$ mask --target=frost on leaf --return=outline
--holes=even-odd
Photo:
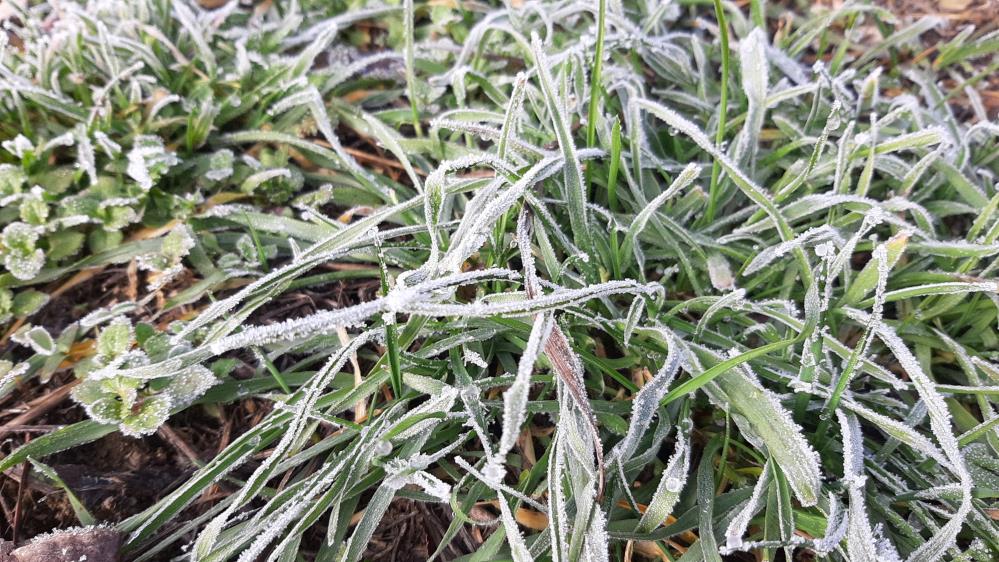
[[[748,528],[751,519],[760,508],[762,499],[770,484],[772,477],[772,470],[770,462],[767,462],[762,472],[753,488],[752,495],[732,519],[726,530],[726,543],[725,548],[731,551],[739,549],[743,546],[743,538]]]
[[[38,186],[34,186],[31,190],[22,197],[20,205],[20,217],[22,221],[34,226],[44,226],[50,214],[49,206],[44,199],[44,191]]]
[[[34,144],[26,137],[22,134],[18,134],[13,140],[6,140],[2,142],[2,147],[7,151],[18,158],[23,159],[32,156],[35,150]]]
[[[550,315],[540,314],[536,319],[529,338],[527,346],[519,364],[516,378],[513,384],[504,394],[504,406],[503,427],[496,457],[490,460],[503,465],[503,457],[511,450],[515,443],[526,415],[530,378],[539,355],[553,328],[554,322]]]
[[[745,156],[754,166],[758,147],[758,137],[763,125],[768,83],[768,64],[766,50],[767,43],[764,31],[756,27],[741,43],[739,51],[743,91],[748,101],[748,115],[735,147],[734,159],[738,164]]]
[[[168,418],[171,407],[171,400],[165,396],[151,396],[142,401],[137,408],[133,408],[121,418],[119,426],[124,434],[135,437],[154,433]]]
[[[815,505],[819,498],[821,475],[818,455],[804,436],[801,429],[773,393],[767,390],[744,367],[720,375],[706,387],[713,403],[727,405],[736,423],[746,436],[756,436],[757,440],[766,446],[767,450],[782,469],[794,494],[804,506]]]
[[[642,516],[637,528],[638,532],[649,532],[663,524],[679,500],[680,494],[686,484],[690,461],[689,433],[690,421],[685,421],[681,425],[677,438],[676,447],[663,472],[659,483],[645,512]]]
[[[919,361],[893,329],[885,323],[873,320],[873,330],[891,352],[911,379],[914,387],[926,405],[932,432],[947,462],[947,467],[958,479],[960,502],[956,510],[946,523],[910,556],[910,560],[935,559],[952,546],[971,509],[971,477],[958,446],[958,441],[952,430],[952,419],[944,399],[936,388],[934,382],[924,371]],[[859,321],[872,321],[870,315],[848,310],[849,315]]]
[[[735,289],[735,278],[731,271],[730,265],[724,256],[718,253],[713,253],[708,257],[707,264],[709,278],[714,288],[720,291],[729,291]]]
[[[642,388],[632,401],[631,421],[627,433],[620,443],[608,455],[607,464],[611,465],[616,462],[622,465],[631,459],[637,448],[639,441],[646,432],[659,407],[659,403],[665,395],[670,384],[677,374],[680,364],[679,351],[676,344],[671,342],[667,356],[662,366],[653,379]]]
[[[109,361],[126,353],[131,347],[134,340],[134,336],[131,324],[127,319],[119,318],[101,330],[97,338],[96,349],[98,358],[105,361]]]
[[[128,165],[126,171],[129,176],[138,183],[143,190],[147,191],[151,189],[156,181],[161,177],[172,167],[180,162],[174,153],[167,150],[158,136],[143,135],[136,138],[127,156]]]
[[[205,177],[212,181],[221,181],[233,175],[234,156],[232,151],[227,149],[216,151],[209,159],[209,170],[205,173]]]
[[[163,391],[165,395],[169,397],[172,403],[176,406],[189,404],[199,398],[210,388],[220,382],[209,369],[199,365],[193,365],[169,377],[168,385]]]
[[[837,409],[836,413],[843,437],[844,465],[844,483],[847,487],[850,502],[846,534],[847,552],[852,560],[860,562],[869,562],[882,561],[889,562],[901,560],[890,543],[877,541],[878,534],[871,527],[866,505],[865,488],[863,439],[860,426],[855,416]]]
[[[2,199],[19,194],[27,181],[27,177],[20,167],[10,164],[0,164],[0,199]]]
[[[0,253],[3,257],[4,266],[17,279],[27,281],[33,279],[39,272],[45,264],[45,255],[42,249],[35,247],[40,235],[36,228],[22,222],[15,222],[7,225],[0,235]]]
[[[56,352],[56,345],[52,337],[44,327],[28,325],[17,331],[12,337],[13,341],[30,348],[33,352],[43,356],[49,356]]]

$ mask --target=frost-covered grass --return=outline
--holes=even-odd
[[[272,411],[154,505],[118,523],[130,559],[257,560],[359,560],[394,497],[445,504],[455,515],[436,557],[465,524],[490,530],[474,560],[619,560],[636,552],[669,560],[714,560],[744,550],[770,561],[807,552],[829,560],[993,560],[999,550],[998,394],[999,131],[973,88],[995,68],[996,36],[967,31],[926,56],[918,37],[940,23],[926,18],[906,28],[881,9],[859,4],[783,17],[778,32],[761,1],[745,13],[725,2],[534,2],[378,5],[355,2],[264,3],[254,10],[232,1],[211,12],[184,1],[99,2],[38,4],[19,14],[0,56],[0,226],[0,323],[7,323],[0,396],[71,366],[80,381],[72,395],[91,418],[38,438],[0,460],[3,471],[29,459],[65,489],[41,458],[119,431],[142,438],[181,410],[254,397],[273,403]],[[100,268],[130,268],[145,281],[133,300],[95,309],[57,334],[38,324],[50,292]],[[261,312],[288,295],[364,278],[382,282],[377,296],[278,321]],[[216,482],[230,493],[206,511],[187,509]],[[852,42],[871,29],[882,29],[881,42],[858,49]],[[947,98],[966,96],[971,114],[955,117]],[[472,519],[471,508],[488,504],[496,520]],[[70,491],[82,524],[94,519]]]

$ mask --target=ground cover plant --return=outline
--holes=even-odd
[[[924,46],[944,25],[933,15],[906,21],[875,5],[849,2],[826,8],[716,2],[191,2],[98,0],[7,5],[0,43],[0,325],[0,401],[28,405],[6,421],[0,470],[20,483],[2,507],[15,536],[32,478],[66,499],[81,526],[101,520],[61,475],[56,460],[120,434],[136,440],[165,439],[190,456],[192,467],[145,504],[111,518],[124,560],[361,560],[381,557],[372,546],[401,501],[447,515],[428,550],[413,559],[510,560],[993,560],[999,550],[999,416],[999,318],[999,149],[994,100],[981,90],[995,75],[998,32],[969,27]],[[179,443],[171,419],[253,403],[260,413],[204,456]],[[47,416],[65,397],[78,417],[25,441],[17,429]],[[114,291],[93,281],[118,271]]]

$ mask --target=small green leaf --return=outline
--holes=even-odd
[[[88,415],[94,420],[100,423],[117,423],[123,418],[122,409],[123,404],[116,398],[108,396],[103,396],[90,403],[85,405]]]
[[[29,324],[17,331],[12,337],[13,341],[25,346],[29,347],[36,353],[40,355],[47,356],[52,355],[56,350],[56,346],[54,340],[45,328],[40,326],[31,326]]]
[[[32,440],[0,460],[0,471],[5,471],[26,461],[29,457],[40,458],[83,444],[95,441],[115,431],[115,426],[87,420],[61,428]]]
[[[88,247],[92,253],[98,254],[116,248],[122,243],[124,236],[120,231],[110,231],[103,229],[96,229],[91,232],[87,239]]]
[[[169,399],[163,396],[152,396],[143,400],[136,413],[124,416],[120,426],[123,433],[130,436],[137,437],[153,433],[167,420],[170,412],[171,403]]]
[[[82,381],[73,389],[72,394],[73,399],[82,404],[92,404],[103,397],[107,394],[100,381],[88,379]]]
[[[22,186],[26,183],[27,178],[21,168],[10,164],[0,164],[0,198],[11,196],[21,193]]]
[[[31,315],[47,303],[49,299],[48,295],[37,290],[29,289],[20,292],[13,298],[10,309],[16,316],[26,316]],[[4,309],[3,303],[0,303],[0,312]]]
[[[207,390],[219,382],[210,369],[195,364],[170,377],[168,386],[163,393],[171,398],[172,404],[176,405],[188,403],[203,395]]]
[[[106,360],[122,355],[131,348],[133,340],[133,331],[130,323],[126,320],[119,320],[110,324],[101,331],[97,339],[96,348],[98,356]]]
[[[44,225],[49,215],[49,206],[40,198],[34,198],[26,198],[21,202],[20,211],[21,220],[32,225]]]
[[[47,254],[49,259],[56,261],[75,255],[82,247],[86,237],[83,233],[72,230],[58,230],[47,235],[46,240],[48,244],[48,250]]]
[[[187,255],[194,246],[195,242],[189,227],[181,225],[171,230],[163,239],[161,249],[161,253],[169,259],[171,263],[175,263]]]
[[[0,288],[0,323],[7,322],[15,314],[14,309],[14,304],[15,298],[13,292],[8,289]]]

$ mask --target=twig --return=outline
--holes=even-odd
[[[344,147],[345,152],[357,159],[357,160],[401,170],[405,170],[405,167],[400,162],[382,157],[376,156],[354,148]],[[427,176],[427,172],[419,169],[414,170],[418,175]]]
[[[178,434],[167,424],[162,424],[157,432],[169,445],[175,449],[185,457],[193,467],[200,467],[202,463],[198,455],[184,439]]]
[[[13,521],[13,511],[12,507],[8,505],[7,500],[2,493],[0,495],[0,510],[2,510],[6,521]],[[6,531],[6,529],[3,530]]]
[[[40,398],[28,403],[28,410],[17,416],[4,425],[0,426],[0,440],[16,430],[13,428],[20,428],[28,424],[35,419],[45,414],[60,404],[76,385],[79,381],[74,380]]]
[[[50,425],[15,425],[7,424],[3,426],[4,430],[10,433],[47,433],[61,429],[65,427],[65,425],[54,424]]]
[[[31,466],[29,462],[25,461],[22,468],[20,481],[18,483],[17,497],[14,512],[12,528],[12,538],[15,545],[18,541],[22,519],[24,495],[27,482],[30,476],[30,470]],[[26,439],[26,444],[30,441],[30,437]]]

